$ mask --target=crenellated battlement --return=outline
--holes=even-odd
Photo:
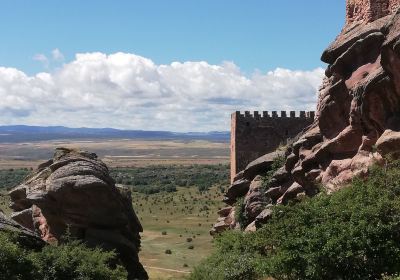
[[[314,119],[315,115],[315,111],[288,111],[290,112],[284,111],[263,111],[261,112],[257,111],[249,112],[251,111],[246,111],[242,113],[240,111],[236,111],[236,112],[231,115],[233,115],[237,118],[250,118],[256,120],[270,119],[272,118],[276,119],[283,118],[287,119],[288,118],[301,118]]]
[[[283,111],[253,111],[255,112],[246,111],[242,113],[239,110],[231,114],[231,180],[241,170],[242,170],[252,161],[265,154],[276,150],[282,144],[286,144],[287,140],[293,138],[305,128],[313,123],[315,115],[315,111],[289,111],[291,112]]]

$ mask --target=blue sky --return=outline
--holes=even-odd
[[[20,0],[0,1],[0,19],[2,44],[0,44],[0,64],[6,66],[15,67],[30,73],[41,71],[41,65],[31,59],[37,53],[46,53],[58,47],[70,61],[76,53],[98,51],[106,53],[112,53],[120,51],[133,53],[150,58],[157,63],[169,63],[173,61],[191,61],[204,60],[212,64],[217,64],[225,60],[233,61],[243,70],[250,72],[255,69],[270,70],[279,67],[308,70],[322,65],[319,60],[320,54],[330,41],[339,33],[344,21],[344,0],[281,0],[277,1],[267,0],[157,0],[135,1],[79,0],[57,1],[42,0],[38,1]]]
[[[17,123],[80,126],[111,126],[123,128],[142,128],[176,130],[212,130],[227,128],[228,121],[217,121],[236,109],[292,109],[313,108],[316,100],[315,92],[325,66],[319,59],[323,50],[340,31],[344,23],[345,0],[281,0],[277,1],[263,0],[254,1],[232,0],[185,0],[107,1],[103,0],[33,1],[0,1],[0,35],[2,39],[0,46],[0,62],[3,78],[0,77],[0,94],[7,95],[8,103],[0,100],[0,113],[4,114],[3,124]],[[86,120],[74,119],[72,113],[62,112],[63,118],[51,120],[39,118],[46,112],[28,98],[39,93],[54,99],[71,94],[78,100],[86,100],[88,106],[84,108],[90,115]],[[115,88],[114,99],[131,99],[134,111],[154,115],[163,110],[170,113],[146,122],[146,117],[137,113],[121,112],[120,103],[111,111],[104,107],[109,101],[100,93],[106,90],[98,87],[105,84],[113,84],[107,91],[110,96]],[[178,99],[199,103],[198,108],[192,108],[190,112],[205,111],[184,126],[172,126],[166,120],[174,119],[179,123],[181,114],[188,114],[186,103],[176,104]],[[281,79],[283,73],[293,79],[293,84],[286,88],[285,83],[268,93],[267,89],[276,85],[274,78]],[[116,118],[127,118],[122,122],[112,121],[104,122],[100,114],[110,114]],[[63,104],[72,112],[82,114],[83,107],[72,104]],[[12,83],[26,84],[25,92],[11,91]],[[287,99],[275,104],[271,100],[280,90]],[[87,85],[80,87],[71,84],[94,80],[100,81],[91,88]],[[219,104],[202,104],[199,95],[208,96],[204,100],[219,100]],[[288,101],[297,88],[302,94],[293,104]],[[164,100],[150,109],[148,105],[169,95],[176,99]],[[113,67],[121,60],[132,62],[123,69]],[[105,76],[95,76],[101,71],[94,64],[103,64]],[[84,78],[76,80],[72,79],[71,69]],[[194,86],[193,79],[200,79],[206,84]],[[148,84],[131,84],[135,81],[147,80]],[[31,94],[25,93],[34,86],[38,88]],[[254,102],[258,97],[265,98],[265,102]],[[126,56],[108,57],[121,52]],[[77,54],[89,54],[79,60]],[[243,82],[240,91],[237,85],[239,81]],[[227,91],[238,92],[226,96]],[[94,76],[85,76],[89,70]],[[104,55],[90,56],[95,53]],[[138,102],[147,98],[145,103]],[[207,64],[195,64],[201,61]],[[52,112],[62,108],[53,108]],[[229,75],[230,80],[224,80]]]

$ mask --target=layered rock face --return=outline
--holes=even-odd
[[[370,22],[388,15],[395,12],[400,5],[399,4],[398,0],[348,0],[346,4],[346,23],[348,24],[359,21]]]
[[[140,234],[142,227],[132,207],[131,194],[128,190],[116,187],[114,181],[110,176],[107,166],[98,159],[96,155],[83,151],[76,151],[62,148],[55,151],[54,158],[39,166],[37,170],[20,185],[9,191],[12,203],[10,207],[14,210],[12,219],[25,227],[38,233],[42,239],[50,243],[62,242],[62,237],[68,231],[71,236],[82,240],[89,246],[100,246],[107,250],[115,249],[122,263],[126,268],[129,274],[129,279],[148,279],[147,275],[139,261],[138,256],[140,245]]]
[[[288,168],[295,181],[307,189],[311,188],[317,183],[322,183],[329,191],[333,191],[344,185],[355,176],[367,174],[369,166],[375,162],[379,162],[384,155],[375,151],[377,142],[382,145],[382,140],[378,140],[386,130],[400,131],[400,89],[399,79],[400,55],[398,45],[400,41],[400,13],[391,11],[399,5],[400,1],[367,1],[372,9],[374,15],[381,18],[364,18],[347,24],[341,33],[322,55],[322,60],[329,64],[323,84],[320,90],[316,120],[312,128],[304,134],[298,142],[293,145],[292,158],[296,159],[293,166]],[[388,152],[395,152],[395,147]],[[348,4],[354,2],[349,0]]]
[[[304,195],[313,196],[320,184],[330,192],[340,189],[356,176],[367,176],[369,168],[373,163],[383,163],[383,157],[390,154],[400,157],[400,11],[396,11],[400,4],[400,0],[347,0],[347,22],[341,33],[336,39],[323,53],[322,60],[329,64],[326,71],[326,76],[320,89],[315,121],[286,152],[286,164],[274,176],[273,184],[268,186],[267,192],[259,196],[259,200],[264,200],[264,210],[253,220],[256,225],[266,221],[270,215],[267,204],[284,203],[291,199]],[[244,176],[246,171],[238,174],[229,190],[225,201],[231,205],[245,193],[246,200],[254,201],[254,192],[250,188],[258,174],[264,174],[268,169],[268,164],[250,176]],[[236,221],[228,220],[230,228],[234,228]],[[254,230],[253,225],[249,225],[248,230]],[[235,211],[234,206],[231,211]]]

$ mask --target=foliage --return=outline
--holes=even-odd
[[[85,246],[77,241],[72,241],[66,244],[55,246],[45,246],[40,252],[29,251],[21,247],[16,240],[10,235],[6,233],[0,232],[0,280],[6,280],[15,279],[21,280],[36,279],[51,280],[55,279],[60,280],[74,279],[79,280],[102,279],[122,280],[127,278],[127,273],[120,265],[111,265],[116,255],[112,252],[106,252],[98,248],[92,249]]]
[[[242,230],[246,228],[249,223],[249,220],[247,216],[246,217],[245,208],[244,197],[240,197],[235,204],[235,219],[239,224]]]
[[[0,233],[0,280],[16,280],[35,279],[36,273],[36,267],[32,261],[26,253],[19,245],[16,238],[12,235],[1,232]]]
[[[220,254],[214,254],[199,266],[195,267],[194,272],[190,275],[189,279],[194,280],[203,280],[207,279],[220,280],[236,280],[243,279],[250,280],[257,279],[257,275],[259,275],[255,268],[256,267],[255,262],[259,261],[252,255],[248,253],[242,253],[235,251],[237,252],[230,252],[226,255]]]
[[[275,172],[283,166],[285,162],[285,157],[281,156],[279,156],[274,159],[274,160],[269,171],[267,172],[263,178],[262,184],[263,192],[267,191],[269,187],[269,185]]]
[[[221,165],[191,165],[187,166],[173,165],[160,165],[143,167],[127,168],[114,168],[109,171],[118,184],[123,184],[132,187],[134,191],[135,191],[147,194],[152,194],[160,192],[175,192],[177,187],[188,187],[195,186],[201,191],[205,191],[215,184],[228,184],[229,167],[226,165],[219,164]]]
[[[371,279],[383,279],[383,275],[394,275],[400,271],[400,162],[393,162],[385,168],[372,168],[368,180],[356,179],[350,186],[330,195],[322,193],[313,198],[306,199],[300,203],[275,207],[273,216],[269,223],[255,233],[227,232],[216,239],[216,252],[196,269],[190,279],[256,279],[269,276],[279,279],[348,279],[352,280]],[[210,278],[212,274],[218,277]],[[242,278],[242,273],[247,276]]]
[[[28,175],[30,171],[26,168],[22,168],[18,169],[14,169],[0,170],[0,189],[5,188],[5,189],[9,189],[21,183],[26,176]]]

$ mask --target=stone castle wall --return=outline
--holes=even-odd
[[[281,111],[280,117],[275,110],[270,115],[266,110],[261,115],[257,110],[252,114],[247,110],[243,115],[238,111],[231,115],[231,179],[233,180],[236,174],[245,168],[247,164],[263,155],[276,150],[281,144],[285,144],[289,138],[293,138],[314,121],[314,112],[308,112],[302,111],[298,113],[291,111],[288,115],[285,111]]]
[[[400,4],[400,0],[347,0],[346,7],[346,25],[353,22],[360,21],[371,22],[375,20],[388,15],[394,12],[399,8]]]

